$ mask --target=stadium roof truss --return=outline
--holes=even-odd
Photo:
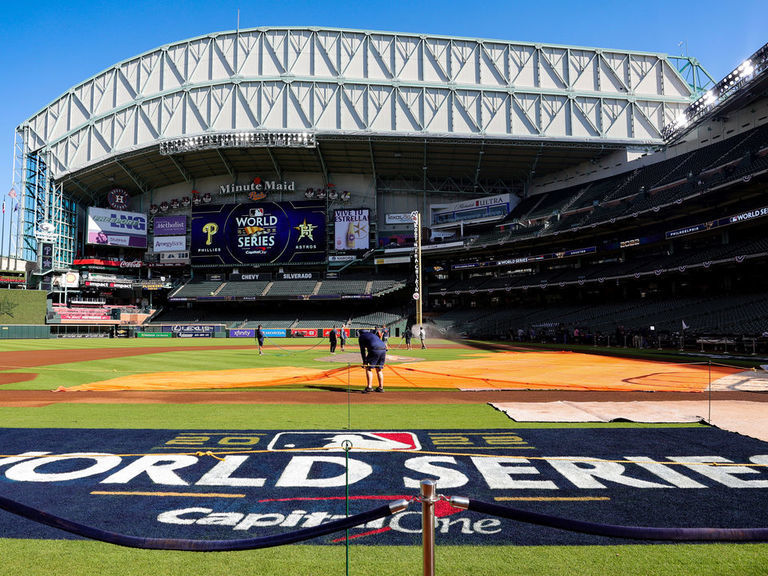
[[[49,150],[53,177],[74,172],[104,158],[181,136],[231,131],[298,130],[337,134],[395,134],[529,139],[540,138],[661,143],[661,128],[687,105],[695,92],[666,55],[586,48],[429,36],[326,29],[289,29],[269,28],[214,34],[168,45],[118,64],[76,86],[27,121],[29,151]]]
[[[386,162],[379,146],[417,150],[429,142],[474,150],[466,164],[479,167],[478,150],[500,145],[509,149],[553,146],[589,149],[663,145],[662,129],[684,110],[701,88],[690,84],[677,68],[700,68],[693,58],[673,61],[663,54],[425,35],[318,28],[258,28],[212,34],[170,44],[119,63],[67,91],[17,128],[18,160],[42,156],[51,182],[65,181],[66,191],[86,201],[117,176],[142,191],[173,183],[217,174],[238,174],[248,146],[210,146],[196,155],[159,154],[170,141],[214,135],[251,135],[261,139],[250,153],[261,155],[278,174],[291,171],[362,172],[394,177],[400,175],[397,161]],[[264,144],[264,133],[309,134],[315,146],[295,147],[290,158],[279,147]],[[489,173],[490,181],[503,176],[499,173]],[[487,155],[481,166],[493,167]],[[17,188],[33,194],[21,181]]]

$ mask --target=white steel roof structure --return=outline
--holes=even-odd
[[[413,144],[413,173],[443,164],[439,155],[427,158],[445,142],[469,157],[449,160],[449,167],[471,173],[486,169],[488,178],[503,178],[506,170],[515,174],[563,168],[563,150],[586,149],[571,156],[580,160],[610,148],[663,145],[662,129],[688,106],[708,76],[691,57],[679,68],[693,74],[692,82],[677,71],[680,58],[651,53],[451,37],[308,27],[304,28],[259,28],[217,33],[167,45],[119,63],[67,91],[17,128],[15,181],[24,192],[26,216],[18,234],[30,240],[41,221],[58,219],[67,198],[91,203],[118,174],[130,186],[145,191],[174,182],[209,175],[214,161],[221,173],[238,173],[237,157],[227,157],[225,148],[249,148],[248,137],[258,139],[259,153],[275,171],[350,171],[386,175],[411,170],[378,149],[396,142],[406,158]],[[273,149],[274,133],[297,149],[290,158]],[[209,155],[182,162],[174,157],[175,151],[208,150]],[[495,163],[489,155],[480,163],[478,147],[504,149]],[[553,146],[561,151],[548,166],[541,149]],[[534,160],[530,152],[510,155],[510,151],[537,147]],[[265,145],[263,133],[273,134]],[[309,150],[320,145],[325,153]]]
[[[164,46],[118,64],[72,88],[22,125],[29,151],[50,150],[49,168],[55,178],[81,169],[97,161],[170,138],[219,131],[258,130],[304,130],[341,134],[378,133],[382,134],[476,136],[524,139],[541,138],[661,143],[661,128],[675,118],[690,102],[692,89],[665,55],[634,52],[432,36],[326,29],[268,28],[213,34]]]

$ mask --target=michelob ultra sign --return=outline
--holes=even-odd
[[[336,210],[334,215],[335,227],[335,240],[334,244],[337,251],[354,250],[369,250],[369,232],[370,228],[369,223],[370,209],[344,209],[342,210]]]
[[[191,226],[191,264],[210,264],[311,263],[325,262],[326,244],[325,205],[314,202],[272,202],[193,206]]]

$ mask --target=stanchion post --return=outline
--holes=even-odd
[[[712,395],[711,397],[712,391],[712,380],[711,371],[712,363],[711,359],[708,359],[708,418],[707,422],[711,425],[711,407]]]
[[[349,518],[349,452],[352,447],[352,442],[349,440],[345,440],[341,443],[345,453],[345,516]],[[345,532],[345,556],[346,576],[349,576],[349,569],[350,565],[349,556],[349,528]]]
[[[435,520],[434,505],[436,501],[436,482],[431,480],[426,479],[421,481],[420,486],[420,491],[422,506],[422,525],[423,547],[423,576],[434,576],[435,572],[435,553],[434,549],[435,541]]]

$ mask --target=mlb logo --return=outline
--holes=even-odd
[[[249,216],[254,217],[259,217],[264,216],[264,209],[262,208],[251,208],[249,211]]]
[[[323,449],[329,452],[343,452],[347,446],[353,451],[417,451],[422,449],[420,443],[415,433],[390,431],[385,432],[355,431],[327,431],[319,432],[314,431],[310,432],[281,432],[274,437],[268,446],[268,450],[272,451],[285,450],[314,450]]]

